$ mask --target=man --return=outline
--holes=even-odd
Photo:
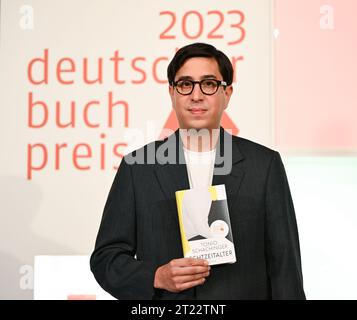
[[[304,299],[299,243],[294,209],[284,168],[279,153],[240,137],[233,137],[220,127],[221,114],[227,108],[232,92],[233,67],[227,56],[209,44],[195,43],[179,49],[168,67],[169,91],[180,129],[163,141],[156,141],[126,156],[122,161],[107,199],[94,251],[91,257],[91,269],[100,285],[118,299]],[[223,183],[226,188],[231,224],[237,259],[237,263],[209,266],[206,260],[183,258],[175,195],[174,191]],[[196,139],[195,132],[202,129],[208,139]],[[156,156],[152,162],[152,150]]]

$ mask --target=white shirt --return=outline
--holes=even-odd
[[[212,185],[213,172],[214,168],[216,149],[208,151],[202,152],[197,152],[189,150],[184,147],[184,152],[187,169],[188,176],[189,178],[190,188],[204,187],[208,187]]]

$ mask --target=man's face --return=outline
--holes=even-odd
[[[174,109],[181,129],[215,129],[219,128],[223,111],[227,108],[233,90],[232,86],[227,87],[225,91],[221,85],[215,94],[211,95],[206,95],[202,93],[198,84],[196,84],[193,91],[190,95],[182,95],[178,93],[174,87],[170,86],[169,90],[172,102],[173,109]],[[195,81],[199,81],[207,78],[211,79],[224,80],[219,70],[218,64],[215,59],[211,58],[197,57],[188,59],[178,71],[175,77],[175,81],[182,79]]]

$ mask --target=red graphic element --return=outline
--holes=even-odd
[[[275,142],[277,149],[301,153],[312,152],[332,152],[337,154],[357,151],[357,128],[356,124],[357,112],[357,97],[356,82],[357,66],[356,61],[357,51],[356,32],[357,22],[355,14],[357,9],[357,1],[350,1],[330,0],[328,5],[323,5],[324,1],[318,0],[302,1],[297,0],[275,0],[275,24],[279,31],[279,36],[275,42]]]
[[[159,137],[159,139],[163,139],[167,137],[167,133],[166,130],[168,129],[174,131],[178,129],[178,122],[174,111],[171,111],[171,112],[167,120]],[[234,135],[238,135],[239,131],[239,129],[234,123],[231,119],[226,112],[223,112],[221,123],[221,124],[223,128],[231,130],[232,134]]]

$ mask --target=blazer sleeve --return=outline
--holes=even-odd
[[[272,299],[305,299],[305,295],[303,287],[303,279],[302,275],[300,251],[298,232],[294,208],[292,199],[285,170],[279,153],[274,151],[269,170],[267,179],[266,192],[266,231],[265,235],[266,239],[266,253],[268,272],[270,278],[271,284]]]
[[[152,263],[145,261],[140,261],[135,258],[136,248],[136,221],[135,198],[131,168],[126,162],[124,158],[121,162],[119,169],[116,175],[107,199],[96,241],[95,248],[91,256],[90,263],[91,270],[100,286],[109,293],[118,299],[152,299],[154,294],[154,290],[153,286],[156,267]]]

